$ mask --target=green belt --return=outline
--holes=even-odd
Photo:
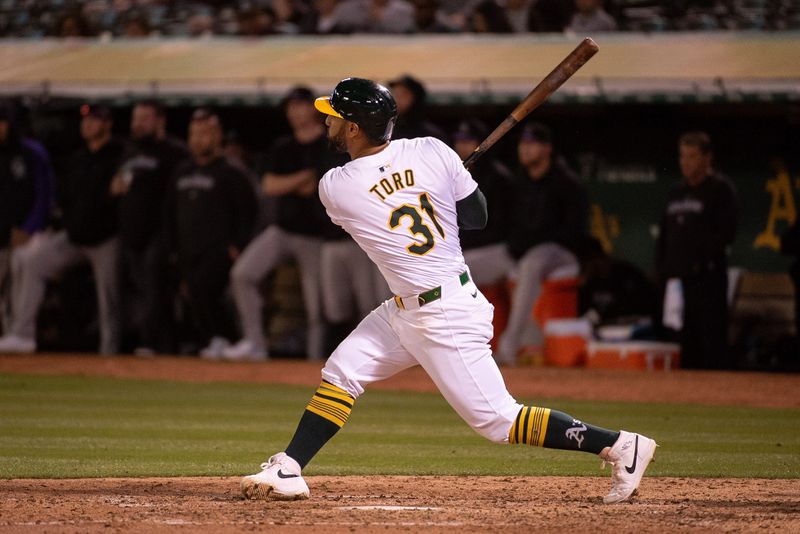
[[[441,286],[433,288],[418,295],[417,297],[420,307],[437,300],[441,298]],[[470,280],[468,271],[464,271],[459,275],[459,279],[462,286],[466,284]],[[405,309],[401,299],[395,295],[395,302],[401,309]]]

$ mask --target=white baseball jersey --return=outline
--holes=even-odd
[[[415,295],[437,286],[466,270],[458,235],[456,202],[471,194],[478,186],[455,152],[437,138],[395,139],[382,151],[374,155],[359,158],[344,165],[330,170],[323,177],[319,186],[320,197],[332,221],[345,229],[379,268],[393,293],[403,297]]]
[[[494,441],[507,442],[509,429],[522,408],[507,391],[490,350],[493,308],[471,281],[464,282],[459,275],[466,270],[458,235],[456,202],[471,194],[478,187],[455,152],[439,140],[428,137],[393,141],[380,153],[354,160],[325,174],[320,183],[320,196],[332,220],[343,227],[378,266],[393,292],[400,297],[410,297],[440,286],[440,297],[415,309],[402,308],[392,299],[386,301],[366,317],[332,354],[322,371],[322,377],[357,398],[369,383],[387,378],[402,370],[417,364],[423,367],[453,408],[480,434]]]

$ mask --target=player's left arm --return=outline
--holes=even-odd
[[[484,229],[488,221],[488,215],[487,202],[485,197],[478,187],[473,192],[466,197],[456,202],[457,220],[459,228],[466,230]]]

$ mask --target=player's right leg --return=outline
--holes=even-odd
[[[262,465],[262,472],[242,478],[241,485],[242,493],[249,499],[281,499],[285,500],[304,499],[309,497],[309,490],[300,472],[319,451],[346,423],[356,398],[361,395],[369,383],[385,379],[417,363],[405,349],[390,325],[390,306],[395,306],[392,301],[387,301],[369,314],[337,348],[328,360],[322,371],[322,381],[303,413],[295,433],[285,451],[275,455]]]
[[[633,493],[654,453],[656,445],[651,439],[624,431],[616,432],[582,422],[565,413],[547,408],[521,405],[509,394],[490,350],[492,307],[470,282],[451,296],[443,292],[443,298],[414,311],[399,314],[396,329],[408,345],[416,347],[415,357],[430,376],[450,405],[475,431],[490,440],[500,443],[521,444],[596,454],[614,466],[611,491],[603,500],[608,503],[623,501]]]

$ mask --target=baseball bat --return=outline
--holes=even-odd
[[[526,117],[562,85],[593,56],[598,52],[599,47],[591,38],[587,37],[544,78],[534,88],[525,98],[504,120],[476,149],[462,164],[469,170],[481,156],[509,131]]]

